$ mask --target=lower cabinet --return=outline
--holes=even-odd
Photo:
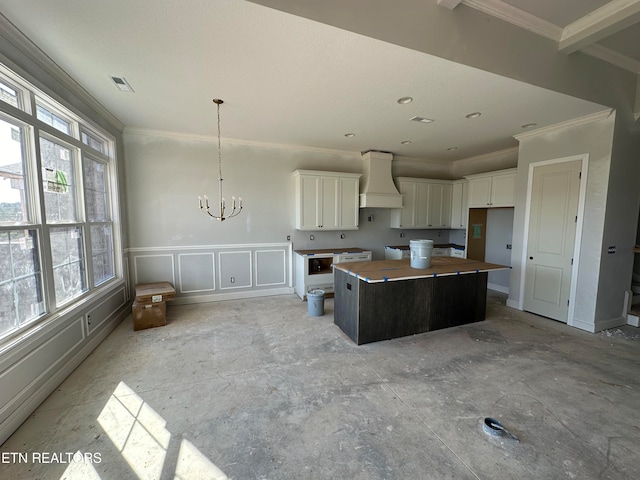
[[[324,251],[320,250],[318,251],[295,251],[295,270],[296,274],[295,291],[298,296],[304,301],[308,292],[314,289],[321,289],[327,294],[332,296],[334,292],[334,279],[333,264],[338,263],[372,261],[372,251],[360,251],[356,252],[352,251],[338,252]]]

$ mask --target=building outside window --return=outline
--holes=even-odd
[[[49,317],[59,309],[81,303],[90,293],[107,285],[113,280],[122,276],[115,252],[117,230],[114,226],[114,213],[117,209],[116,198],[115,142],[108,134],[48,96],[0,64],[0,342]]]

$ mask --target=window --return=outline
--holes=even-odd
[[[58,309],[81,305],[87,294],[108,284],[121,273],[115,250],[119,232],[114,226],[113,212],[117,212],[115,183],[116,173],[112,152],[116,151],[113,138],[43,93],[0,64],[0,341],[52,316]]]
[[[22,223],[28,220],[25,177],[24,149],[22,140],[24,136],[22,130],[19,126],[0,119],[0,225],[5,224],[13,225]]]
[[[9,230],[0,232],[0,336],[37,318],[44,313],[44,306],[42,292],[42,277],[37,247],[38,243],[36,230]]]
[[[77,221],[76,195],[75,189],[74,158],[75,152],[61,144],[41,137],[40,143],[43,178],[43,186],[45,201],[46,219],[48,223],[71,222]]]
[[[38,104],[36,107],[37,114],[37,118],[42,121],[56,129],[60,131],[69,135],[71,134],[71,122],[66,120],[59,116],[48,108]]]

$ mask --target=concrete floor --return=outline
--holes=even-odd
[[[0,452],[29,452],[29,463],[0,463],[0,479],[136,479],[396,479],[636,479],[640,476],[640,334],[632,326],[593,335],[504,306],[505,296],[489,294],[487,321],[421,335],[356,347],[333,323],[333,299],[326,299],[323,317],[308,317],[306,304],[291,296],[168,307],[168,326],[133,333],[130,318],[124,321],[42,405],[1,448]],[[32,463],[32,453],[83,453],[95,462]],[[481,428],[484,417],[498,418],[520,441],[487,435]]]

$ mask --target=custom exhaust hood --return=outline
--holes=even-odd
[[[392,177],[392,165],[393,155],[389,153],[373,151],[369,151],[362,155],[363,161],[363,171],[364,179],[362,191],[360,195],[360,208],[370,207],[381,208],[402,208],[402,196],[397,190]]]

